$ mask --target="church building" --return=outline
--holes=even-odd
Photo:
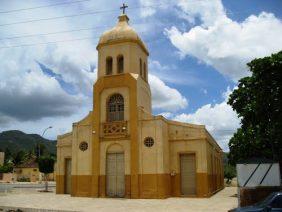
[[[71,132],[58,136],[57,147],[56,194],[71,194],[71,196],[100,197],[148,198],[186,197],[209,197],[224,187],[222,151],[218,144],[203,125],[185,123],[169,120],[160,115],[152,115],[152,107],[150,86],[148,82],[148,62],[149,52],[145,44],[129,24],[129,19],[125,13],[119,16],[117,25],[102,35],[97,46],[98,54],[98,73],[97,80],[93,87],[93,110],[83,119],[73,124]]]

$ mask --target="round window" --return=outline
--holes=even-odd
[[[146,147],[152,147],[154,144],[154,139],[151,137],[147,137],[146,139],[145,137],[144,144]]]
[[[81,151],[86,151],[88,148],[88,143],[84,141],[80,143],[79,148]]]

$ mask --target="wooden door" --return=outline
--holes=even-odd
[[[109,153],[107,154],[106,171],[106,186],[107,196],[112,197],[124,197],[125,191],[125,182],[124,163],[124,154],[122,153]]]
[[[65,192],[66,194],[70,194],[71,192],[71,159],[65,159]]]
[[[195,195],[196,193],[196,169],[195,158],[195,154],[183,154],[181,155],[180,156],[180,164],[181,182],[181,191],[182,195]]]

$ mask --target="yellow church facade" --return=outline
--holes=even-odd
[[[93,110],[82,120],[73,124],[72,132],[58,136],[57,149],[57,157],[56,194],[68,193],[74,196],[97,197],[150,198],[161,198],[185,196],[208,197],[224,187],[223,173],[222,150],[203,125],[188,124],[169,120],[160,115],[156,116],[152,115],[151,94],[148,82],[148,60],[149,52],[146,46],[137,34],[129,25],[127,16],[124,14],[120,16],[116,26],[102,35],[97,46],[98,54],[98,76],[93,91]]]

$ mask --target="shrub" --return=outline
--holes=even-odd
[[[236,178],[236,170],[234,166],[228,164],[224,166],[224,178],[228,179],[227,180],[226,183],[229,184],[231,183],[231,181],[235,176]]]
[[[30,182],[30,178],[22,176],[23,177],[20,177],[16,180],[19,182]]]
[[[2,166],[0,166],[0,173],[9,173],[13,171],[13,166],[10,164],[5,164]]]

